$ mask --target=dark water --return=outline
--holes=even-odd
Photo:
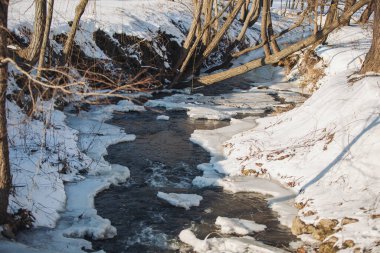
[[[263,232],[251,234],[256,239],[273,246],[280,247],[286,247],[290,241],[294,239],[289,230],[279,224],[275,214],[268,207],[263,195],[251,193],[228,194],[216,188],[200,189],[192,187],[191,180],[202,173],[196,167],[199,163],[209,162],[210,158],[209,154],[199,146],[190,142],[189,138],[194,129],[214,129],[229,125],[228,121],[197,120],[189,119],[184,112],[172,111],[163,113],[171,117],[169,121],[161,121],[155,120],[159,112],[149,112],[118,113],[110,123],[125,128],[126,133],[134,133],[137,137],[134,142],[120,143],[109,147],[106,160],[110,162],[128,166],[131,172],[131,177],[128,182],[100,193],[95,200],[96,209],[101,216],[110,219],[112,223],[118,230],[118,235],[112,239],[93,242],[95,248],[111,252],[192,252],[179,242],[177,237],[181,230],[191,227],[197,237],[203,239],[210,233],[214,236],[220,236],[214,224],[218,216],[253,220],[260,224],[267,224],[267,229]],[[193,207],[189,210],[172,206],[156,197],[158,191],[180,193],[195,193],[204,197],[199,207]]]

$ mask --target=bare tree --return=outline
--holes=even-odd
[[[362,24],[367,23],[370,17],[374,11],[375,1],[376,0],[372,0],[368,5],[366,9],[363,12],[359,20],[359,23]]]
[[[373,1],[374,3],[374,11],[375,13],[373,29],[373,38],[371,47],[367,55],[362,67],[361,72],[363,74],[367,72],[375,72],[380,73],[380,2],[376,0],[377,1]]]
[[[47,46],[49,41],[49,37],[52,19],[53,18],[53,14],[54,0],[49,0],[48,7],[48,11],[46,21],[44,34],[39,59],[38,69],[37,76],[38,79],[41,78],[42,72],[42,68],[44,67],[46,52]]]
[[[7,24],[8,10],[9,0],[0,0],[0,68],[0,224],[5,224],[7,217],[7,213],[8,201],[11,184],[11,180],[9,160],[8,138],[7,129],[6,106],[6,100],[7,82],[8,76],[7,63],[3,61],[7,56]]]
[[[207,70],[206,73],[210,73],[216,70],[229,66],[232,59],[237,58],[249,52],[263,48],[266,57],[256,60],[254,64],[248,63],[240,68],[232,69],[213,75],[202,77],[199,80],[208,84],[214,82],[210,80],[214,77],[218,77],[215,81],[221,79],[231,77],[230,74],[237,70],[237,76],[241,71],[246,72],[250,67],[255,68],[267,64],[286,64],[283,59],[296,52],[294,48],[302,49],[310,45],[309,41],[316,45],[325,41],[329,33],[336,28],[336,25],[340,26],[347,23],[351,17],[351,10],[357,10],[356,7],[360,5],[362,7],[371,0],[360,0],[358,5],[355,4],[357,0],[347,0],[344,11],[338,11],[339,0],[331,0],[329,11],[323,29],[320,21],[319,11],[326,5],[326,0],[317,1],[311,0],[307,0],[307,7],[300,16],[300,19],[291,26],[277,34],[275,34],[272,21],[272,14],[270,8],[272,0],[230,0],[223,10],[214,12],[210,8],[217,8],[217,4],[210,4],[215,2],[213,1],[199,0],[195,1],[195,13],[193,22],[179,61],[176,67],[178,71],[173,81],[173,85],[180,81],[198,73],[201,66],[208,60],[210,55],[223,43],[225,50],[225,55],[222,59],[222,63]],[[277,44],[278,38],[303,24],[306,17],[314,24],[314,31],[313,36],[303,40],[306,44],[299,43],[295,48],[292,44],[282,48]],[[243,39],[248,28],[254,24],[260,15],[261,13],[261,19],[260,40],[253,46],[236,52]],[[240,25],[242,25],[240,32],[235,38],[228,38],[226,41],[222,40],[226,35],[233,22],[238,19],[237,16],[240,12]],[[216,31],[209,28],[213,26],[215,20],[219,19],[220,15],[223,15],[221,26]],[[292,1],[288,0],[286,3],[287,8],[295,8],[299,1]],[[213,13],[218,13],[218,16],[212,17]],[[230,43],[225,48],[226,43]]]
[[[326,19],[324,24],[324,28],[326,28],[330,26],[336,20],[338,16],[338,8],[339,0],[331,0],[330,7],[328,11]],[[321,40],[321,42],[323,45],[326,41],[328,36],[327,36]]]
[[[355,4],[340,15],[339,18],[332,22],[330,26],[326,27],[314,34],[306,38],[283,49],[279,52],[274,54],[253,60],[247,63],[241,65],[237,67],[229,69],[225,71],[218,73],[200,77],[198,80],[201,84],[208,85],[213,84],[217,82],[225,80],[235,76],[243,74],[260,67],[271,64],[275,64],[279,62],[283,59],[298,51],[310,46],[320,41],[337,28],[350,19],[352,15],[365,5],[371,1],[369,0],[360,0]]]
[[[344,6],[344,11],[348,10],[350,8],[355,4],[356,0],[346,0],[345,7]],[[344,23],[342,24],[345,25],[350,25],[350,20],[349,20]]]
[[[174,79],[173,83],[176,84],[178,80],[186,78],[195,72],[217,47],[225,34],[228,30],[239,13],[246,0],[238,0],[232,8],[233,0],[229,0],[222,11],[217,14],[219,15],[212,18],[202,26],[200,33],[192,44],[186,56],[183,61],[175,78]],[[230,7],[231,11],[228,14],[223,23],[218,31],[214,33],[212,37],[210,38],[209,43],[199,50],[199,54],[195,55],[196,50],[199,48],[199,44],[204,37],[203,36],[219,17],[226,12],[226,11]],[[194,59],[194,62],[191,66],[190,63],[191,59]],[[214,8],[218,8],[216,5]]]
[[[36,0],[35,3],[35,18],[34,22],[33,35],[30,43],[28,47],[24,49],[19,52],[19,55],[26,60],[32,63],[32,66],[37,61],[39,56],[42,44],[42,40],[41,39],[43,36],[45,30],[46,16],[46,0]]]
[[[197,29],[200,21],[203,5],[203,0],[194,0],[193,2],[195,10],[192,23],[189,30],[188,34],[184,42],[180,56],[176,65],[175,69],[179,68],[180,66],[183,62],[185,58],[196,35]]]
[[[203,7],[204,21],[205,23],[209,23],[212,19],[213,11],[213,5],[214,1],[209,0],[204,2]],[[206,47],[210,41],[212,29],[211,26],[207,28],[203,35],[202,42],[203,46]]]
[[[268,23],[268,17],[270,14],[269,0],[263,0],[262,3],[262,11],[261,30],[261,39],[264,45],[264,48],[265,56],[270,56],[271,53],[269,45],[268,30],[267,31]]]
[[[66,62],[70,61],[75,35],[79,26],[80,19],[83,14],[88,3],[88,0],[81,0],[79,4],[77,6],[75,10],[75,16],[67,39],[64,46],[63,53],[65,58],[65,62]]]

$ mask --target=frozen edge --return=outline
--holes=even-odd
[[[111,125],[105,123],[101,120],[93,120],[90,113],[84,118],[68,116],[66,120],[68,126],[78,131],[79,139],[78,144],[80,148],[92,161],[89,169],[89,173],[85,180],[70,184],[65,187],[67,198],[66,210],[61,217],[71,217],[74,221],[72,225],[62,231],[64,236],[76,238],[81,238],[88,236],[95,240],[111,238],[117,235],[117,231],[108,219],[103,218],[98,215],[94,205],[94,200],[97,194],[102,191],[109,188],[112,184],[116,184],[124,182],[129,178],[130,173],[127,167],[116,164],[111,164],[104,160],[103,156],[107,154],[107,147],[111,145],[126,141],[132,141],[136,139],[135,135],[127,135],[121,128]],[[90,133],[87,131],[90,124],[94,132]],[[113,112],[113,110],[109,110],[109,114]]]
[[[198,167],[205,172],[202,177],[196,177],[192,183],[200,187],[211,186],[221,186],[225,190],[235,193],[242,192],[257,192],[266,195],[272,195],[267,198],[270,207],[279,214],[279,219],[280,223],[286,226],[291,227],[293,219],[297,216],[297,209],[293,206],[296,193],[283,187],[279,182],[273,180],[260,178],[253,176],[241,176],[235,175],[227,176],[222,173],[223,171],[219,163],[225,159],[223,143],[231,138],[236,134],[244,132],[257,126],[255,118],[249,117],[242,120],[232,119],[231,125],[214,130],[196,130],[191,136],[190,140],[195,143],[201,146],[211,154],[210,164],[203,164]]]

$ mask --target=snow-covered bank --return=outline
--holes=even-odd
[[[223,145],[227,159],[213,164],[214,169],[221,173],[232,176],[251,175],[277,180],[295,193],[300,221],[293,226],[293,232],[298,234],[311,233],[314,238],[327,243],[332,247],[343,248],[352,245],[349,240],[354,242],[354,248],[380,250],[377,240],[380,236],[380,218],[379,192],[380,178],[378,170],[380,147],[379,141],[380,131],[380,76],[367,76],[350,83],[348,76],[358,70],[370,44],[370,35],[366,30],[356,27],[344,27],[329,37],[329,45],[318,47],[317,52],[328,64],[326,75],[320,82],[320,89],[300,107],[278,116],[256,120],[259,126],[236,135]],[[324,227],[326,219],[330,220],[330,226]],[[316,228],[309,227],[303,223],[314,225]]]
[[[31,210],[36,219],[35,226],[57,227],[53,230],[45,229],[37,229],[32,233],[21,234],[18,240],[32,247],[47,250],[51,252],[80,252],[82,248],[91,249],[91,243],[82,239],[70,239],[77,238],[90,237],[94,239],[109,238],[116,235],[116,230],[109,221],[98,216],[94,206],[94,198],[97,193],[107,188],[112,184],[123,182],[130,176],[128,168],[115,164],[110,164],[104,160],[103,156],[107,154],[106,147],[119,142],[135,140],[135,136],[126,134],[120,128],[103,123],[112,116],[112,111],[129,111],[144,110],[143,106],[139,107],[128,101],[120,101],[117,105],[94,107],[88,112],[82,112],[78,115],[65,114],[51,108],[51,115],[45,120],[31,120],[16,106],[12,103],[8,104],[9,112],[8,119],[10,139],[10,153],[13,184],[18,185],[16,194],[12,196],[10,210],[16,210],[21,207]],[[52,103],[43,102],[41,106],[46,110]],[[14,245],[3,249],[21,248],[21,245]],[[47,238],[51,239],[49,244],[40,244]]]
[[[356,247],[369,250],[378,244],[379,230],[379,175],[376,171],[379,129],[378,76],[365,77],[349,84],[347,79],[360,65],[369,43],[364,31],[357,27],[344,28],[330,37],[332,45],[319,47],[316,51],[330,66],[320,88],[308,102],[298,109],[280,116],[256,121],[252,118],[241,120],[232,119],[242,114],[262,115],[281,105],[275,96],[286,97],[296,103],[302,101],[295,92],[254,88],[247,90],[236,90],[234,94],[209,97],[198,95],[178,95],[147,103],[148,106],[164,106],[171,109],[186,109],[190,118],[231,119],[232,127],[208,132],[196,131],[191,139],[207,148],[213,155],[212,162],[198,166],[205,174],[194,179],[193,184],[199,186],[216,185],[233,192],[256,191],[272,195],[271,206],[282,214],[281,221],[288,225],[297,212],[292,206],[292,199],[296,197],[299,219],[294,223],[293,230],[296,234],[310,233],[315,239],[324,240],[329,247]],[[51,244],[43,247],[61,252],[69,252],[91,247],[90,242],[65,238],[89,236],[96,239],[113,237],[117,232],[109,221],[98,216],[92,200],[96,194],[110,185],[124,181],[129,175],[128,169],[122,166],[109,164],[102,159],[108,145],[122,141],[132,141],[134,137],[104,123],[104,115],[108,116],[115,110],[131,110],[131,105],[121,103],[115,106],[99,107],[95,110],[66,118],[64,114],[53,109],[53,103],[42,103],[44,110],[49,107],[53,113],[49,115],[38,115],[36,119],[29,119],[14,103],[8,103],[12,170],[16,193],[11,202],[12,212],[21,207],[30,209],[37,218],[37,225],[54,227],[58,218],[63,215],[55,231],[39,230],[31,237],[24,237],[24,241],[40,247],[40,241],[50,239]],[[76,41],[86,55],[106,61],[110,57],[92,37],[101,27],[114,43],[118,42],[114,35],[118,33],[129,33],[146,40],[164,30],[175,36],[173,40],[179,42],[183,40],[184,27],[188,26],[191,16],[184,6],[170,1],[92,1],[93,7],[85,15]],[[198,240],[189,232],[182,239],[201,251],[224,251],[233,245],[235,252],[258,250],[252,237],[222,239]],[[11,7],[11,13],[20,16],[10,21],[11,30],[24,39],[29,36],[22,34],[22,23],[30,23],[34,14],[28,5],[33,1],[17,1],[23,8]],[[73,14],[74,4],[66,7],[66,11],[53,26],[52,37],[68,32],[67,14]],[[169,68],[165,47],[155,45],[155,50],[162,53],[165,68]],[[267,179],[276,180],[292,190],[268,183]],[[59,53],[61,45],[53,39],[52,46]],[[247,34],[253,39],[258,33],[252,32]],[[135,52],[130,52],[129,56],[139,59]],[[157,120],[171,120],[161,115]],[[198,248],[199,242],[208,246]],[[56,6],[62,7],[63,0]]]

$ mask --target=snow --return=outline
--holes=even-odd
[[[240,114],[249,114],[260,115],[271,109],[275,106],[281,103],[274,101],[273,95],[277,95],[284,98],[287,101],[292,101],[296,103],[299,103],[305,99],[302,96],[286,90],[261,89],[254,87],[249,90],[237,90],[231,94],[224,94],[216,96],[204,96],[201,94],[185,95],[187,94],[176,94],[172,96],[161,99],[147,101],[144,105],[148,107],[164,107],[169,110],[187,110],[187,113],[190,118],[199,119],[222,120],[228,120]]]
[[[224,144],[226,160],[218,161],[212,165],[219,172],[231,176],[240,176],[245,172],[259,172],[260,177],[278,181],[292,190],[296,202],[307,205],[297,213],[307,224],[317,224],[322,217],[340,221],[345,217],[358,219],[358,222],[348,225],[338,225],[337,230],[333,235],[339,239],[336,245],[341,246],[344,240],[353,239],[357,247],[366,248],[378,248],[375,244],[380,235],[380,219],[373,219],[371,215],[380,212],[378,201],[380,180],[377,168],[380,162],[378,154],[380,150],[378,138],[380,131],[379,123],[380,103],[379,99],[380,89],[378,76],[363,76],[361,80],[350,83],[348,78],[361,64],[370,44],[369,34],[358,26],[342,28],[331,36],[327,46],[320,46],[317,52],[329,65],[326,71],[327,76],[320,81],[320,88],[300,107],[278,116],[257,120],[258,126],[234,136]],[[237,189],[234,185],[226,187],[234,190],[255,190],[245,188]],[[312,211],[315,215],[307,215]]]
[[[380,212],[378,202],[380,179],[376,168],[380,162],[378,154],[380,150],[378,138],[380,134],[379,120],[380,106],[380,79],[378,75],[354,76],[360,80],[353,82],[348,79],[359,69],[370,44],[370,33],[358,26],[342,27],[330,36],[328,45],[318,47],[317,52],[327,64],[326,75],[319,83],[320,88],[301,107],[277,116],[260,119],[231,120],[231,126],[211,131],[196,130],[190,139],[212,153],[212,158],[209,164],[202,164],[197,167],[203,171],[203,176],[197,177],[192,181],[195,186],[204,187],[209,185],[222,186],[225,190],[233,192],[258,192],[273,196],[268,199],[270,206],[281,215],[280,222],[290,227],[296,214],[306,223],[317,225],[320,220],[325,218],[338,220],[339,224],[332,236],[338,238],[337,247],[342,247],[343,242],[350,239],[354,241],[357,248],[380,250],[375,241],[380,237],[380,220],[373,215]],[[182,241],[192,245],[198,252],[207,252],[207,243],[190,236]],[[205,107],[205,114],[210,115],[209,105],[205,102],[197,105],[182,104],[190,111],[188,116],[195,117],[191,112],[195,106],[200,112]],[[173,97],[156,103],[175,109],[178,104],[172,103]],[[357,219],[358,222],[346,225],[340,223],[345,218]],[[294,202],[306,204],[302,210],[296,210],[293,206]],[[303,235],[299,238],[305,241],[313,241],[312,237]],[[271,86],[268,82],[269,87],[279,87],[283,84]]]
[[[176,41],[180,44],[184,40],[185,36],[181,30],[172,23],[177,23],[183,27],[189,27],[191,22],[192,17],[191,12],[188,11],[191,5],[191,1],[186,0],[182,2],[162,0],[135,0],[131,1],[109,0],[103,0],[99,1],[89,1],[81,20],[80,27],[75,37],[76,44],[80,46],[83,52],[88,56],[105,60],[109,60],[106,54],[98,47],[93,39],[93,33],[99,29],[105,32],[115,44],[120,44],[113,36],[115,33],[131,35],[145,40],[152,41],[155,36],[160,32],[164,32],[173,36],[172,40]],[[33,29],[31,20],[34,18],[34,9],[33,0],[25,0],[23,1],[12,1],[9,6],[9,27],[17,34],[23,37],[23,26],[31,30]],[[50,38],[68,32],[70,28],[68,21],[73,20],[75,13],[75,8],[80,0],[74,0],[69,2],[64,0],[55,1],[54,8],[54,15],[52,25],[52,30]],[[52,39],[56,51],[62,47]]]
[[[168,120],[171,118],[169,116],[165,115],[159,115],[158,117],[157,115],[157,120]]]
[[[257,241],[253,237],[245,236],[241,237],[219,238],[213,238],[202,240],[198,239],[191,230],[187,229],[180,232],[179,237],[181,241],[192,246],[195,252],[210,253],[217,253],[221,252],[230,253],[239,253],[243,252],[256,253],[284,253],[285,251],[280,249],[269,246]]]
[[[232,119],[230,126],[225,127],[213,130],[195,130],[191,137],[191,141],[200,145],[208,151],[212,156],[210,163],[198,165],[198,168],[203,171],[203,175],[195,177],[192,183],[194,186],[201,187],[216,186],[223,187],[224,190],[234,193],[243,192],[257,192],[265,195],[269,195],[268,200],[271,207],[280,214],[279,220],[283,225],[291,226],[293,219],[298,212],[294,207],[293,199],[295,195],[293,192],[283,187],[276,181],[270,181],[266,179],[257,178],[256,176],[243,176],[239,175],[233,176],[226,176],[226,172],[224,171],[224,167],[219,166],[219,162],[225,160],[226,156],[224,153],[225,143],[235,135],[244,132],[257,126],[256,121],[257,117],[248,117],[241,120],[236,119]]]
[[[41,226],[54,227],[56,222],[59,217],[59,212],[65,209],[66,195],[64,189],[63,181],[59,172],[66,166],[72,168],[73,174],[70,170],[63,178],[65,180],[76,180],[82,177],[74,175],[77,168],[83,165],[76,159],[78,150],[76,143],[76,131],[66,126],[64,122],[66,116],[61,112],[53,110],[50,105],[45,104],[47,126],[41,121],[31,119],[25,115],[19,107],[12,103],[7,102],[8,114],[8,129],[10,149],[10,159],[13,184],[16,188],[15,194],[11,195],[9,208],[12,213],[22,207],[31,210],[36,219],[35,226]]]
[[[136,136],[127,134],[119,128],[103,122],[110,118],[113,110],[124,111],[143,110],[143,107],[137,107],[128,101],[121,101],[116,105],[103,106],[98,108],[94,107],[88,112],[80,112],[78,116],[65,113],[53,109],[53,102],[39,102],[37,112],[43,109],[47,113],[41,118],[45,120],[36,119],[31,120],[14,104],[8,102],[8,125],[10,141],[10,155],[13,184],[18,186],[11,200],[10,209],[14,211],[21,207],[31,210],[36,219],[35,226],[57,227],[53,230],[45,229],[35,229],[33,233],[27,233],[19,236],[19,241],[37,249],[49,252],[79,252],[82,248],[91,249],[91,243],[82,239],[72,239],[87,237],[95,239],[113,238],[116,234],[116,229],[111,225],[110,221],[99,216],[94,206],[94,198],[97,193],[107,188],[112,184],[117,184],[125,181],[129,176],[128,168],[115,164],[110,164],[104,160],[103,156],[107,154],[107,146],[124,141],[133,141]],[[8,250],[18,248],[22,252],[24,245],[3,246]],[[46,238],[50,238],[51,243],[40,245]],[[80,175],[79,171],[85,171],[87,176]],[[66,170],[63,174],[58,171]]]
[[[171,193],[157,192],[157,197],[166,201],[172,205],[178,207],[182,207],[188,210],[193,206],[199,206],[200,202],[203,198],[202,196],[195,194],[183,194]]]
[[[284,74],[272,67],[261,68],[235,80],[244,83],[254,79],[263,89],[237,90],[232,94],[210,96],[179,94],[148,102],[144,106],[163,106],[171,110],[187,110],[189,117],[197,119],[231,120],[231,126],[211,131],[197,129],[190,139],[207,149],[212,155],[210,163],[199,165],[204,175],[195,178],[192,184],[198,187],[219,186],[230,192],[259,192],[267,195],[270,206],[281,215],[280,221],[289,227],[296,214],[306,223],[316,225],[322,218],[335,219],[339,221],[333,236],[338,238],[336,245],[340,247],[345,240],[352,239],[357,247],[379,251],[380,225],[379,185],[380,179],[378,170],[380,147],[380,77],[375,75],[362,76],[356,82],[348,80],[360,67],[371,42],[371,33],[358,26],[342,27],[328,38],[328,44],[316,48],[317,54],[323,58],[326,76],[319,83],[320,88],[301,107],[277,116],[261,119],[257,116],[280,105],[273,101],[274,92],[289,102],[302,103],[305,97],[293,92],[292,84],[284,81]],[[22,235],[20,240],[31,246],[1,241],[0,252],[35,252],[34,246],[40,252],[80,252],[82,248],[91,249],[91,243],[82,239],[67,238],[88,236],[94,239],[111,238],[118,233],[109,221],[98,216],[93,203],[94,196],[111,185],[121,183],[129,177],[129,168],[105,162],[103,156],[107,154],[106,146],[123,141],[133,141],[136,136],[126,134],[119,128],[104,123],[116,111],[141,111],[145,109],[126,100],[115,105],[93,106],[89,112],[80,111],[79,115],[67,114],[54,109],[54,101],[38,103],[39,111],[50,112],[31,119],[14,103],[7,102],[11,166],[15,191],[11,197],[10,212],[22,207],[31,210],[36,218],[36,226],[56,229],[37,229],[31,234]],[[84,15],[75,40],[87,56],[109,60],[92,39],[92,33],[101,28],[112,38],[114,33],[125,33],[151,41],[161,30],[172,36],[180,44],[185,36],[171,21],[188,28],[191,21],[191,14],[188,10],[189,1],[145,0],[132,1],[103,0],[91,1]],[[256,241],[253,237],[209,238],[200,241],[190,230],[183,230],[179,238],[199,252],[282,252]],[[22,26],[32,29],[31,21],[34,16],[33,0],[10,2],[9,26],[12,31],[24,38]],[[78,0],[72,1],[56,1],[51,37],[69,31],[68,20],[72,20]],[[159,192],[157,196],[176,206],[187,209],[200,204],[202,196]],[[247,222],[234,218],[220,219],[223,228],[237,234],[246,228]],[[274,28],[281,30],[289,24],[289,20],[274,16]],[[237,65],[263,53],[259,51],[243,57],[233,64]],[[258,32],[250,31],[246,35],[251,43],[258,38]],[[355,223],[342,226],[341,221],[346,217],[359,220]],[[239,113],[255,115],[242,120],[234,119]],[[292,40],[298,40],[300,32],[296,29],[291,33]],[[306,204],[298,211],[293,207],[294,202]],[[18,89],[11,74],[10,89]],[[302,235],[301,240],[312,241],[311,237]],[[52,40],[54,51],[61,48]],[[236,27],[230,30],[231,35],[239,31]],[[169,120],[161,114],[157,120]],[[279,43],[292,43],[281,39]],[[78,172],[87,172],[86,177]]]
[[[0,246],[0,252],[5,253],[16,253],[14,252],[21,253],[38,253],[36,252],[43,253],[55,253],[55,251],[49,251],[51,250],[45,251],[46,250],[37,249],[24,245],[24,244],[6,241],[1,241]]]
[[[235,218],[219,217],[216,220],[215,224],[221,227],[221,233],[226,234],[232,234],[245,235],[249,234],[253,232],[258,232],[263,231],[267,228],[265,227],[267,226],[258,224],[253,221]]]

